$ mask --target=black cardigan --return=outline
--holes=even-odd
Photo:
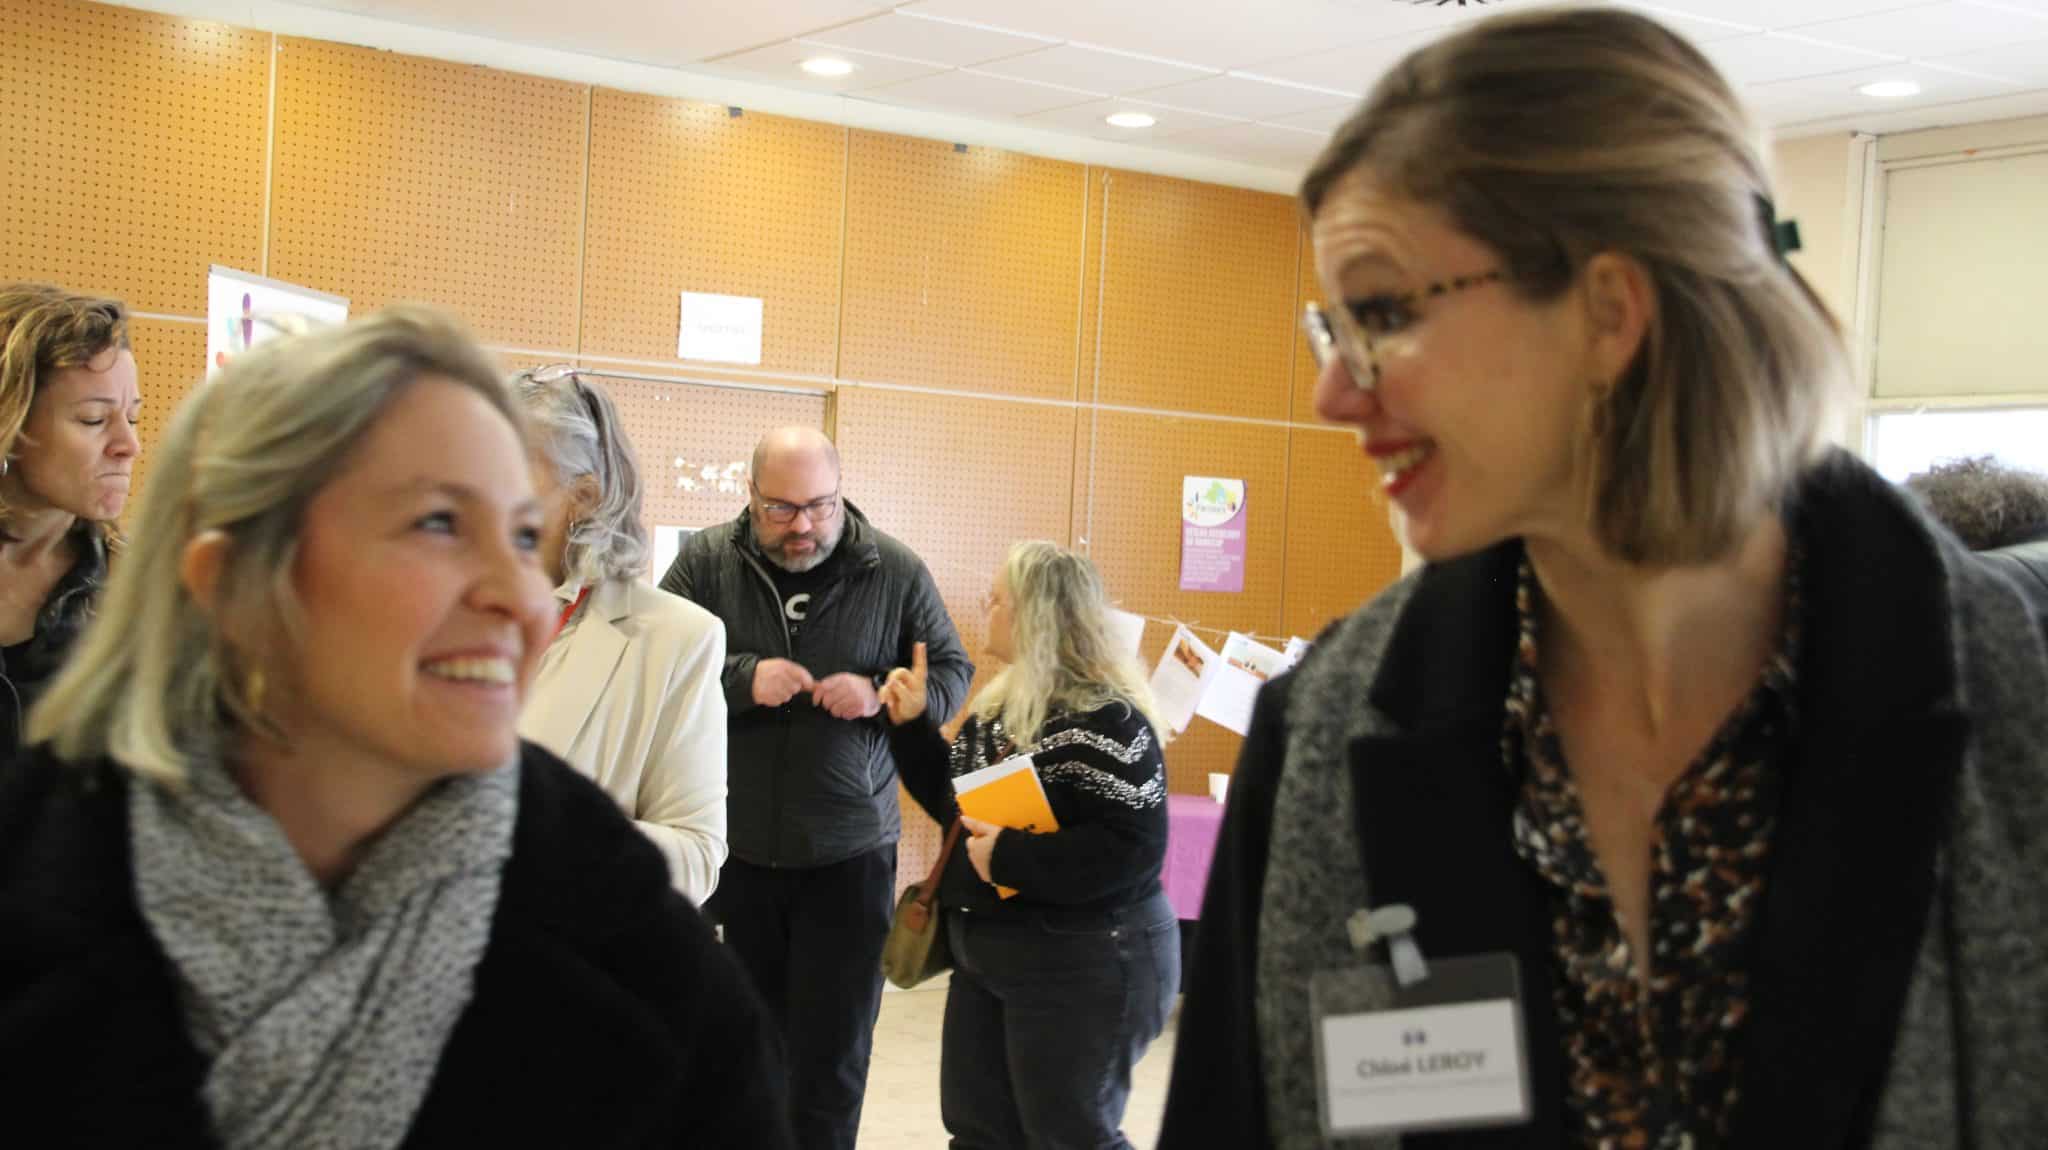
[[[1868,1146],[1936,883],[1936,855],[1972,720],[1963,703],[1952,629],[1960,551],[1946,554],[1918,513],[1871,472],[1838,453],[1804,477],[1790,518],[1804,547],[1804,631],[1797,754],[1789,767],[1751,967],[1754,1009],[1743,1038],[1743,1096],[1730,1146]],[[1394,733],[1361,737],[1350,745],[1348,771],[1358,799],[1353,841],[1328,844],[1362,864],[1376,900],[1415,906],[1424,951],[1443,955],[1513,951],[1520,957],[1536,1113],[1529,1126],[1407,1135],[1403,1147],[1562,1147],[1564,1068],[1548,978],[1553,944],[1545,885],[1515,854],[1510,831],[1515,782],[1501,766],[1499,738],[1516,628],[1513,588],[1522,545],[1517,541],[1427,568],[1397,592],[1407,595],[1372,665],[1349,669],[1360,699],[1388,718]],[[1330,648],[1351,620],[1331,625],[1303,666],[1262,688],[1233,781],[1191,966],[1160,1146],[1256,1148],[1272,1145],[1256,1003],[1260,921],[1282,775],[1289,767],[1290,697],[1305,694],[1304,674],[1329,669]],[[1414,865],[1437,857],[1459,859],[1457,867]]]
[[[671,889],[661,857],[600,790],[545,751],[525,745],[514,844],[472,999],[451,1036],[404,1147],[573,1146],[581,1148],[790,1146],[779,1040],[745,978],[692,908]],[[139,914],[130,863],[125,772],[108,763],[66,767],[39,749],[0,775],[0,1111],[21,1146],[196,1148],[216,1145],[199,1092],[205,1064],[185,1033],[173,969]]]

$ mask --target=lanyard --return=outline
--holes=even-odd
[[[557,626],[554,630],[551,640],[559,635],[576,612],[583,604],[590,592],[590,588],[586,586],[580,590],[575,599],[562,610],[558,619]]]

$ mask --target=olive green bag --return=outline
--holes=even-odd
[[[888,981],[900,988],[910,989],[951,967],[951,959],[942,931],[942,918],[936,897],[942,874],[957,842],[962,827],[957,817],[949,827],[941,849],[926,880],[910,885],[899,897],[881,960],[882,969]]]

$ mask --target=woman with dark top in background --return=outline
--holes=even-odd
[[[958,812],[952,778],[1028,754],[1059,828],[1046,834],[1003,829],[970,819],[943,873],[937,899],[954,965],[948,988],[941,1060],[941,1111],[955,1150],[1129,1147],[1120,1130],[1133,1067],[1164,1026],[1179,982],[1179,926],[1159,884],[1168,828],[1164,763],[1150,691],[1135,660],[1117,647],[1108,628],[1103,584],[1091,562],[1044,541],[1013,546],[988,598],[988,652],[1007,664],[983,689],[950,746],[926,714],[921,643],[913,667],[892,672],[881,692],[903,783],[929,815],[948,826]]]
[[[136,425],[140,407],[136,365],[129,346],[126,312],[117,301],[74,294],[49,285],[19,283],[0,286],[0,754],[10,754],[19,746],[23,717],[59,666],[92,613],[140,448]]]

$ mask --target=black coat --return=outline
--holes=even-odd
[[[848,502],[845,529],[834,560],[838,578],[816,592],[794,649],[768,563],[754,543],[749,510],[733,520],[687,538],[659,586],[710,610],[725,623],[727,640],[724,680],[729,722],[728,838],[733,856],[756,865],[806,867],[830,865],[897,841],[901,827],[896,770],[883,715],[852,721],[836,719],[801,694],[781,707],[758,707],[751,696],[755,667],[764,658],[791,658],[818,680],[845,671],[880,681],[890,669],[909,666],[914,642],[927,644],[929,713],[941,722],[962,704],[974,670],[929,572],[913,551],[874,527]]]
[[[33,637],[12,654],[0,659],[0,758],[11,758],[19,751],[28,712],[60,669],[94,613],[107,570],[109,529],[98,523],[82,520],[70,535],[78,556],[69,571],[53,586],[38,613]]]
[[[514,846],[473,995],[446,1046],[405,1148],[550,1146],[590,1148],[790,1146],[779,1043],[746,979],[691,907],[670,888],[660,855],[596,787],[538,747],[525,746]],[[140,915],[131,874],[125,773],[109,764],[64,767],[38,750],[0,776],[0,1100],[10,1145],[180,1150],[215,1145],[199,1091],[205,1067],[183,1024],[173,969]]]
[[[1962,566],[1967,561],[1873,474],[1836,456],[1802,487],[1804,650],[1799,673],[1798,742],[1788,766],[1750,968],[1753,1012],[1743,1037],[1742,1097],[1730,1146],[1869,1147],[1887,1090],[1915,1088],[1914,1074],[1887,1081],[1895,1054],[1929,1079],[1955,1075],[1966,1091],[2020,1093],[1982,1054],[2010,1043],[1999,1027],[2035,1031],[2041,1003],[2012,1003],[2001,1018],[1959,1019],[1941,1044],[1902,1051],[1908,989],[1941,984],[1921,962],[1938,886],[1937,852],[1951,850],[1959,793],[1984,784],[1969,773],[2025,757],[2039,715],[1971,712],[1963,700],[1963,673],[2038,676],[2041,648],[2006,636],[1998,659],[1956,647],[1957,620],[2017,614]],[[1503,708],[1518,626],[1513,597],[1520,542],[1432,566],[1390,594],[1406,596],[1375,659],[1343,673],[1352,698],[1384,715],[1387,730],[1351,741],[1343,771],[1357,800],[1353,835],[1328,847],[1364,872],[1374,901],[1414,906],[1423,951],[1441,956],[1511,951],[1520,962],[1535,1113],[1529,1126],[1409,1135],[1403,1147],[1562,1147],[1565,1066],[1550,982],[1554,941],[1547,884],[1515,854],[1510,827],[1517,783],[1501,762]],[[1262,689],[1234,779],[1197,936],[1160,1146],[1256,1148],[1272,1145],[1257,985],[1260,928],[1283,773],[1289,769],[1290,724],[1308,698],[1303,677],[1326,669],[1343,622],[1333,625],[1302,667]],[[1950,939],[1946,961],[2031,963],[2043,926],[2018,899],[1996,945]],[[1963,873],[1969,892],[2000,889],[1982,874]],[[1941,1136],[1911,1145],[1957,1145]]]
[[[1980,560],[2009,579],[2018,587],[2030,608],[2041,619],[2045,642],[2048,641],[2048,537],[2027,540],[1977,554]]]

